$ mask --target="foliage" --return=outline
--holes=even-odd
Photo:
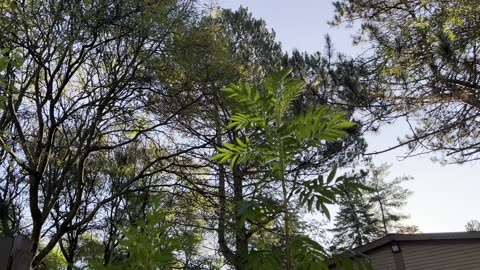
[[[284,56],[283,65],[292,66],[293,68],[292,76],[300,78],[305,81],[305,89],[297,99],[293,102],[294,110],[301,111],[311,106],[329,105],[340,110],[345,111],[347,116],[352,116],[356,108],[349,105],[361,102],[360,98],[357,94],[358,87],[354,80],[360,77],[356,70],[358,68],[341,54],[336,52],[328,35],[325,38],[324,50],[321,52],[316,52],[311,54],[294,51],[289,55]],[[362,131],[364,123],[357,121],[357,125],[345,131],[350,135],[339,140],[325,143],[319,152],[311,152],[310,163],[326,168],[330,168],[336,165],[341,168],[357,162],[359,157],[366,150],[366,144],[362,136]]]
[[[469,220],[465,226],[465,230],[469,232],[478,231],[480,231],[480,222],[477,220]]]
[[[9,65],[10,65],[15,68],[20,68],[23,63],[23,54],[21,49],[18,49],[12,50],[8,48],[4,48],[0,50],[0,71],[6,71]]]
[[[387,180],[389,165],[384,163],[377,167],[371,161],[367,164],[368,171],[362,171],[354,176],[355,181],[362,183],[370,188],[368,192],[360,193],[348,193],[339,200],[340,209],[335,218],[334,228],[331,230],[334,234],[335,240],[333,244],[336,246],[350,248],[363,245],[377,239],[385,236],[390,233],[418,233],[418,226],[413,226],[403,225],[401,222],[409,217],[401,212],[401,208],[406,205],[408,197],[413,193],[409,190],[402,187],[402,183],[411,179],[409,176],[397,177],[389,181]]]
[[[379,238],[381,234],[381,221],[376,214],[375,207],[366,194],[348,194],[340,199],[338,203],[340,207],[335,219],[334,228],[331,230],[334,234],[334,240],[333,244],[338,247],[352,248],[363,245]]]
[[[79,240],[78,249],[78,253],[76,257],[76,261],[79,261],[81,265],[96,261],[101,261],[102,255],[104,251],[104,247],[101,242],[98,236],[93,234],[91,231],[86,232],[82,234]]]
[[[333,24],[360,24],[361,32],[357,37],[356,42],[368,41],[373,50],[372,55],[364,59],[358,59],[359,64],[371,73],[358,81],[365,88],[359,94],[369,100],[368,108],[378,118],[386,120],[406,116],[411,128],[411,134],[401,141],[400,145],[409,145],[412,154],[415,150],[434,151],[441,151],[444,155],[441,161],[461,163],[478,159],[480,155],[478,130],[480,125],[478,118],[480,114],[478,60],[480,33],[478,29],[480,9],[476,0],[451,1],[443,0],[428,0],[424,1],[404,0],[385,1],[349,0],[335,1],[336,14]]]
[[[57,245],[45,258],[41,263],[41,265],[38,269],[53,270],[60,270],[65,269],[66,265],[67,267],[67,262],[64,257],[59,247]]]
[[[235,164],[232,168],[210,161],[210,150],[222,146],[223,141],[229,143],[236,137],[243,139],[247,137],[258,141],[262,135],[252,129],[246,130],[225,129],[236,103],[234,99],[229,99],[219,90],[230,82],[242,80],[257,85],[266,74],[298,59],[283,53],[273,31],[268,30],[263,20],[254,18],[247,9],[241,8],[235,11],[227,10],[215,10],[183,33],[175,36],[175,41],[168,57],[152,60],[152,65],[158,66],[159,81],[165,81],[164,92],[161,96],[154,96],[150,99],[155,102],[155,109],[161,113],[170,110],[174,111],[186,104],[193,104],[187,109],[182,111],[171,128],[181,133],[182,142],[193,144],[204,143],[208,146],[188,153],[193,159],[208,169],[207,177],[196,179],[203,184],[195,186],[197,191],[208,196],[208,203],[218,210],[212,213],[210,226],[215,227],[221,255],[226,259],[226,263],[240,270],[253,246],[261,250],[281,242],[279,195],[281,188],[272,179],[270,165],[259,160],[251,159],[246,162]],[[291,169],[297,171],[289,173],[301,183],[308,175],[324,173],[336,163],[340,168],[355,159],[364,149],[358,127],[354,126],[345,130],[350,136],[338,140],[315,145],[301,155],[295,157],[291,164]],[[292,103],[292,112],[324,104],[315,97],[311,98],[310,91],[302,91]],[[314,84],[318,85],[324,75],[329,77],[330,71],[318,64],[326,59],[316,54],[306,64],[309,73],[318,74]],[[300,218],[291,218],[295,230],[300,228]],[[329,90],[321,95],[328,96],[337,92],[324,84],[320,84]],[[301,65],[294,65],[293,77],[303,78],[296,70]],[[237,215],[240,209],[245,216]],[[242,207],[244,202],[252,207]]]
[[[421,232],[418,226],[414,225],[399,225],[395,233],[400,234],[416,234],[421,233]]]
[[[191,237],[191,241],[187,241],[181,245],[179,250],[175,251],[177,258],[175,263],[189,269],[194,269],[198,266],[208,265],[208,254],[201,254],[196,244],[203,237],[205,222],[203,216],[212,210],[207,206],[201,194],[192,191],[194,183],[193,175],[196,171],[188,172],[190,163],[185,159],[182,168],[170,167],[169,173],[158,173],[129,185],[129,192],[118,197],[110,203],[105,205],[100,212],[98,217],[90,226],[89,232],[95,232],[93,239],[85,239],[84,234],[79,240],[76,258],[78,267],[82,267],[81,261],[88,261],[100,264],[122,264],[129,258],[125,247],[121,245],[122,239],[126,236],[122,233],[133,224],[150,224],[147,217],[155,211],[167,215],[165,222],[171,225],[168,229],[169,236],[173,239],[177,236]],[[104,191],[114,193],[127,181],[136,174],[136,170],[141,170],[144,162],[148,162],[155,153],[155,148],[146,147],[134,144],[124,149],[115,149],[115,159],[100,159],[94,172],[106,178]],[[90,253],[90,248],[96,248],[99,243],[101,252],[95,255]],[[157,219],[162,217],[153,216]]]
[[[230,54],[230,61],[238,63],[241,76],[241,78],[259,82],[263,77],[277,69],[280,68],[281,60],[283,56],[280,43],[276,39],[275,31],[268,29],[264,20],[254,18],[247,8],[241,7],[237,10],[221,9],[218,15],[212,18],[212,23],[217,24],[222,31],[218,33],[220,38],[228,41],[227,47]]]
[[[318,209],[325,209],[327,205],[334,202],[336,196],[347,189],[358,190],[365,187],[359,184],[354,184],[345,178],[339,178],[333,182],[335,170],[330,174],[325,184],[322,177],[315,181],[303,183],[290,182],[288,178],[288,169],[295,157],[303,154],[310,148],[348,135],[344,130],[356,124],[344,119],[344,113],[335,111],[325,106],[309,108],[297,115],[292,112],[292,102],[301,94],[304,85],[302,81],[288,76],[292,69],[285,69],[267,76],[263,81],[262,88],[258,88],[242,81],[237,85],[232,84],[223,90],[239,105],[234,107],[234,113],[230,118],[231,123],[226,128],[240,131],[255,130],[254,137],[236,138],[230,143],[223,143],[223,147],[217,148],[218,153],[211,158],[222,163],[228,162],[232,168],[237,164],[253,160],[266,164],[272,172],[272,180],[278,183],[282,191],[283,233],[285,269],[293,269],[294,263],[308,267],[326,266],[329,262],[319,244],[307,238],[295,238],[291,236],[291,226],[289,203],[294,193],[300,193],[301,205],[308,205],[311,210],[314,203]],[[250,254],[265,257],[265,266],[275,270],[282,266],[274,264],[280,260],[267,256],[269,251],[261,251]],[[250,259],[249,263],[258,263],[257,259]],[[311,251],[306,258],[303,251]]]
[[[242,82],[238,85],[231,85],[223,90],[244,108],[245,112],[237,112],[229,119],[233,122],[226,127],[237,130],[261,128],[264,134],[268,136],[264,139],[267,145],[262,145],[252,148],[252,143],[248,137],[243,140],[237,137],[234,143],[224,143],[224,147],[218,149],[219,153],[212,158],[223,163],[230,159],[230,165],[250,159],[260,158],[271,163],[275,173],[279,175],[284,165],[277,163],[281,161],[277,156],[283,156],[287,161],[291,161],[295,155],[300,153],[310,147],[327,141],[331,141],[349,135],[343,130],[356,125],[343,119],[344,113],[331,111],[328,107],[324,106],[310,109],[294,117],[289,110],[292,102],[301,92],[303,84],[300,80],[286,77],[292,69],[286,69],[281,72],[274,73],[263,82],[266,93],[262,96],[257,88]],[[277,153],[273,148],[278,145],[282,145],[286,153]],[[273,128],[273,132],[267,132],[268,128]]]
[[[161,269],[170,269],[179,262],[176,256],[177,252],[182,249],[185,245],[194,245],[198,239],[193,238],[188,235],[172,235],[172,215],[163,210],[161,207],[154,207],[148,211],[145,219],[129,225],[125,228],[120,228],[123,238],[119,240],[120,246],[128,256],[125,257],[123,262],[117,263],[111,263],[104,267],[97,265],[93,265],[97,269],[144,269],[148,270]]]
[[[69,233],[85,231],[104,205],[128,192],[131,185],[171,166],[164,162],[185,152],[187,147],[177,147],[164,136],[164,128],[175,113],[156,117],[148,107],[148,96],[158,92],[158,85],[153,85],[148,73],[152,67],[145,65],[152,55],[162,55],[167,44],[171,42],[172,32],[181,28],[193,11],[192,2],[188,0],[148,1],[112,1],[37,1],[11,2],[10,8],[0,8],[1,48],[21,48],[2,52],[11,62],[1,74],[6,83],[1,82],[0,95],[6,96],[0,101],[6,105],[0,113],[0,158],[2,173],[1,189],[21,193],[16,199],[2,198],[11,210],[7,212],[14,215],[20,212],[14,207],[20,202],[24,203],[22,215],[26,216],[23,226],[32,239],[33,268],[37,267],[52,249]],[[135,143],[141,143],[152,146],[148,158],[113,194],[105,191],[109,178],[95,170],[99,159],[105,162],[114,158],[115,150]],[[1,58],[1,68],[5,67],[5,58]],[[39,249],[39,244],[43,239],[46,245]]]
[[[400,212],[401,208],[407,204],[407,199],[411,196],[413,192],[401,186],[404,182],[412,179],[412,177],[406,176],[396,177],[392,180],[388,182],[385,178],[388,176],[388,172],[390,165],[384,163],[377,167],[371,161],[369,164],[370,177],[366,184],[374,190],[370,197],[370,201],[375,204],[377,209],[376,213],[382,224],[383,236],[396,231],[398,224],[403,220],[408,218],[408,216]]]

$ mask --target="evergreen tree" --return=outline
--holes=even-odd
[[[390,181],[386,180],[388,174],[389,164],[383,164],[377,167],[372,162],[368,162],[368,167],[369,171],[356,174],[354,177],[357,181],[371,188],[369,191],[362,194],[348,194],[339,200],[340,209],[335,218],[334,229],[330,230],[334,233],[334,245],[350,248],[368,243],[378,238],[385,236],[390,233],[413,233],[418,232],[418,227],[403,225],[401,222],[409,217],[401,212],[401,208],[406,205],[408,197],[412,195],[412,191],[402,187],[401,184],[412,178],[407,176],[397,177]]]
[[[374,206],[364,195],[356,195],[343,198],[339,201],[340,206],[339,213],[335,218],[334,229],[331,230],[335,234],[334,239],[334,244],[337,246],[352,248],[366,244],[378,238],[379,237],[380,221],[375,215],[373,210]]]
[[[334,229],[330,230],[334,233],[333,245],[348,248],[352,248],[363,245],[372,241],[379,237],[381,233],[381,221],[375,213],[375,206],[370,197],[369,194],[353,194],[348,194],[339,199],[339,210],[335,218]],[[366,182],[363,173],[357,174],[360,182]]]
[[[480,8],[477,0],[452,1],[448,0],[393,0],[389,1],[377,0],[339,0],[334,2],[336,14],[333,24],[360,25],[361,29],[354,42],[366,41],[371,50],[366,59],[358,59],[359,65],[370,71],[356,81],[365,88],[357,92],[361,100],[367,100],[371,104],[366,106],[375,120],[382,119],[387,121],[406,116],[412,127],[409,135],[397,146],[408,145],[412,153],[417,150],[426,152],[437,151],[443,154],[442,162],[456,162],[461,163],[480,159],[480,137],[477,132],[480,126],[480,94],[479,58],[480,33],[478,26],[480,22]]]
[[[375,210],[376,214],[381,221],[381,230],[383,236],[396,231],[401,228],[400,221],[407,219],[409,216],[401,212],[401,208],[407,204],[407,199],[411,196],[413,192],[401,186],[402,183],[411,179],[409,176],[405,176],[397,177],[390,181],[385,179],[388,175],[388,171],[391,165],[384,163],[377,167],[371,161],[369,164],[370,176],[367,182],[367,186],[371,187],[373,190],[369,195],[369,199],[375,206]]]

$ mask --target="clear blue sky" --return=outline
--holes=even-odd
[[[393,164],[390,172],[391,177],[406,175],[414,176],[414,180],[404,185],[415,192],[404,209],[412,217],[406,223],[418,225],[422,232],[434,232],[463,231],[468,220],[475,219],[480,220],[480,195],[480,163],[470,163],[462,166],[458,165],[451,165],[443,166],[430,160],[431,156],[416,157],[400,161],[398,157],[405,153],[406,149],[396,149],[398,150],[375,156],[374,160],[378,164],[385,162]],[[218,0],[220,7],[236,9],[241,5],[249,8],[254,17],[264,19],[270,29],[274,29],[277,35],[277,39],[281,42],[284,50],[289,51],[295,48],[301,51],[314,52],[323,50],[325,34],[330,34],[336,49],[343,53],[353,55],[359,52],[358,48],[352,46],[351,36],[355,30],[328,26],[326,22],[333,17],[333,7],[330,0],[299,0],[293,1],[253,0]],[[397,138],[402,135],[405,127],[400,123],[382,128],[381,133],[368,135],[369,151],[381,150],[389,146],[395,145]]]

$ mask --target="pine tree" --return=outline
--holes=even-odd
[[[335,233],[334,245],[338,246],[352,248],[357,246],[361,246],[374,240],[379,236],[380,220],[375,215],[373,210],[374,206],[365,196],[361,195],[352,196],[340,199],[340,209],[335,222],[335,228],[331,231]]]
[[[351,248],[366,244],[378,238],[385,236],[390,233],[400,233],[404,232],[413,233],[418,232],[418,226],[407,226],[400,223],[409,216],[401,212],[401,208],[406,205],[408,197],[412,195],[412,191],[402,187],[402,183],[412,178],[408,176],[397,177],[390,181],[386,180],[390,166],[386,163],[376,167],[372,162],[367,163],[368,172],[361,171],[354,176],[358,182],[371,188],[371,190],[362,194],[348,194],[339,200],[339,204],[340,208],[335,218],[334,229],[330,230],[334,233],[333,245],[347,248]]]
[[[480,109],[480,79],[478,67],[480,63],[479,50],[480,31],[478,26],[480,22],[480,7],[477,0],[448,1],[444,0],[393,0],[389,1],[371,0],[339,0],[334,2],[336,13],[333,24],[357,25],[362,29],[355,37],[354,42],[368,42],[364,44],[371,49],[366,57],[356,59],[360,69],[365,68],[371,71],[363,74],[355,83],[362,86],[355,93],[359,100],[358,105],[365,100],[372,119],[377,125],[381,119],[390,122],[394,118],[406,118],[412,126],[410,134],[401,139],[400,144],[391,149],[404,145],[410,147],[409,156],[415,152],[438,152],[441,163],[462,163],[480,159],[480,135],[478,137]]]
[[[397,177],[390,181],[387,181],[388,171],[391,165],[384,163],[377,167],[371,161],[369,164],[370,176],[366,185],[374,189],[373,190],[369,197],[370,202],[375,205],[375,213],[381,221],[381,226],[382,236],[397,231],[402,228],[400,222],[408,218],[409,216],[401,212],[401,208],[407,204],[407,200],[413,193],[413,192],[401,186],[402,183],[413,178],[409,176],[405,176]]]

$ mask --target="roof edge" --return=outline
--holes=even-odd
[[[480,231],[478,232],[455,232],[433,233],[411,234],[388,234],[387,236],[364,245],[353,249],[356,252],[362,253],[373,249],[382,246],[391,242],[412,241],[417,241],[440,240],[451,240],[474,239],[480,239]]]

